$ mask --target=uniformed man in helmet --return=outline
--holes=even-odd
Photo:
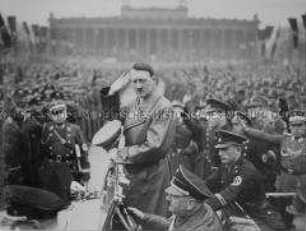
[[[51,122],[44,123],[43,132],[43,146],[49,160],[55,162],[64,163],[70,167],[71,172],[73,176],[73,180],[82,183],[89,181],[89,164],[87,158],[87,154],[88,148],[86,143],[82,132],[79,126],[67,122],[67,108],[65,102],[60,100],[56,100],[51,106],[49,110],[49,114],[51,118]]]

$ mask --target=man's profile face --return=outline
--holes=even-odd
[[[135,90],[137,95],[141,98],[146,98],[153,92],[155,84],[153,79],[147,71],[137,70],[132,69],[131,72],[131,78],[134,85]]]
[[[238,146],[233,145],[229,145],[225,147],[219,149],[219,153],[220,159],[223,165],[224,164],[233,163],[238,158],[240,153],[237,147]]]
[[[177,215],[184,214],[185,211],[186,213],[189,197],[187,196],[181,196],[169,194],[167,194],[167,199],[169,203],[169,210],[172,214]]]
[[[206,114],[206,118],[208,122],[208,126],[212,128],[219,127],[223,126],[226,122],[226,113],[223,111],[216,109],[210,109]]]
[[[303,137],[305,135],[306,131],[306,126],[305,122],[301,122],[299,123],[290,123],[290,127],[292,135],[296,136],[297,137]]]

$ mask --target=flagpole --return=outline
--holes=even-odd
[[[305,38],[304,43],[304,48],[305,52],[304,56],[304,60],[305,64],[304,62],[305,66],[304,69],[305,81],[306,79],[306,25],[304,25]],[[302,55],[301,56],[302,58]]]

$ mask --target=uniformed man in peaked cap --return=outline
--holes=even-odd
[[[218,231],[223,230],[220,222],[216,214],[209,205],[207,205],[204,201],[213,195],[201,179],[181,165],[180,165],[172,179],[170,186],[166,189],[167,199],[169,202],[169,209],[173,216],[167,219],[156,215],[142,213],[141,211],[134,208],[129,208],[129,209],[144,227],[149,226],[152,230],[199,231],[205,230]]]
[[[192,131],[188,127],[184,121],[189,117],[183,104],[177,101],[173,101],[172,106],[173,110],[176,121],[176,129],[175,138],[173,144],[173,150],[170,161],[171,165],[171,173],[173,176],[180,163],[189,170],[194,171],[194,158],[198,149],[194,141],[191,140],[192,135]]]
[[[79,126],[70,123],[66,121],[67,116],[66,105],[64,101],[56,100],[51,106],[49,110],[50,116],[52,121],[44,124],[43,129],[43,133],[42,137],[44,149],[48,159],[52,162],[68,166],[70,170],[73,177],[72,181],[76,181],[82,184],[89,181],[89,163],[87,159],[87,154],[88,148],[86,143],[82,132]]]
[[[244,158],[241,154],[243,142],[247,141],[245,137],[225,130],[217,130],[218,140],[216,147],[219,151],[219,155],[222,163],[222,165],[218,170],[205,180],[206,185],[216,194],[212,197],[205,201],[216,211],[227,206],[231,203],[236,202],[248,213],[263,230],[284,230],[285,228],[280,215],[268,202],[266,199],[262,180],[258,171],[253,164]]]

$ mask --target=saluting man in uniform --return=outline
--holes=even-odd
[[[88,182],[89,178],[89,164],[88,160],[87,155],[88,148],[86,143],[82,132],[79,126],[70,123],[66,121],[67,115],[66,105],[63,101],[57,100],[51,107],[49,111],[52,121],[44,124],[43,129],[43,144],[47,154],[47,158],[51,161],[66,163],[70,168],[72,175],[74,179],[73,180],[81,183]]]
[[[207,124],[206,126],[198,126],[200,125],[192,120],[186,122],[192,130],[193,130],[195,134],[198,134],[197,143],[199,147],[199,153],[195,159],[195,174],[204,179],[208,177],[212,172],[213,169],[220,166],[220,161],[217,149],[214,147],[217,143],[217,138],[215,134],[216,129],[232,130],[232,126],[230,121],[229,114],[232,109],[228,103],[212,98],[207,100],[207,106],[205,109]]]
[[[265,190],[271,192],[276,190],[274,186],[276,178],[277,173],[279,169],[279,145],[276,144],[267,140],[259,139],[252,137],[248,137],[249,139],[246,144],[246,158],[252,162],[262,175],[264,182]],[[269,134],[282,134],[284,130],[285,126],[284,122],[280,119],[275,119],[276,117],[269,109],[267,99],[264,97],[259,96],[255,96],[245,105],[250,121],[250,127],[256,129],[261,130]]]
[[[297,192],[297,200],[301,203],[296,203],[295,206],[291,207],[291,210],[298,210],[298,206],[304,205],[304,208],[300,208],[303,212],[305,211],[306,197],[306,138],[305,140],[306,132],[306,119],[305,114],[302,110],[297,110],[292,113],[289,119],[289,123],[291,134],[286,133],[282,135],[270,135],[261,131],[249,128],[245,126],[244,129],[246,135],[271,142],[272,142],[281,146],[281,174],[277,177],[276,186],[277,191],[282,192]]]
[[[153,68],[149,65],[144,63],[135,63],[130,71],[130,75],[137,98],[128,108],[124,123],[125,147],[118,149],[112,156],[120,162],[126,162],[127,178],[131,181],[129,190],[127,193],[126,198],[129,205],[137,208],[143,211],[159,215],[167,215],[167,207],[166,196],[164,190],[168,186],[170,179],[170,171],[167,157],[171,152],[171,147],[174,141],[175,129],[175,121],[172,117],[171,103],[157,90],[158,79],[154,74]]]

